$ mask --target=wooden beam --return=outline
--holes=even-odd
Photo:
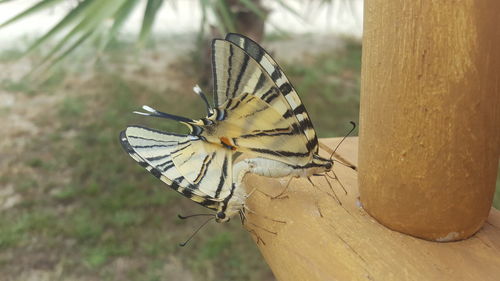
[[[500,150],[500,27],[500,0],[427,1],[367,0],[365,4],[360,122],[360,152],[359,175],[361,199],[367,211],[385,225],[396,230],[427,239],[445,241],[464,239],[476,232],[487,218],[493,198]]]
[[[264,240],[258,242],[258,247],[278,280],[382,280],[386,281],[417,280],[469,280],[496,281],[500,275],[500,212],[492,209],[486,223],[480,231],[470,239],[458,242],[440,243],[423,240],[390,230],[380,224],[363,210],[358,200],[357,173],[340,165],[335,165],[333,169],[349,192],[346,196],[336,181],[332,181],[336,193],[342,201],[342,205],[337,204],[327,183],[324,178],[317,177],[313,180],[317,187],[312,186],[306,179],[294,179],[286,193],[287,199],[272,199],[258,192],[254,193],[248,200],[249,207],[262,215],[248,214],[248,227]],[[262,192],[276,195],[282,191],[288,179],[273,179],[249,174],[246,178],[247,190],[257,186]],[[357,138],[348,138],[338,150],[340,156],[350,162],[357,163]],[[338,139],[321,140],[331,148],[338,143]],[[263,216],[278,220],[282,220],[287,223],[275,222]]]

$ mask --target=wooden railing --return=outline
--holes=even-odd
[[[446,243],[430,242],[391,230],[379,223],[367,213],[360,204],[356,172],[337,164],[334,168],[337,175],[348,191],[346,196],[336,181],[332,181],[335,192],[342,201],[340,206],[331,195],[331,190],[323,177],[313,177],[314,187],[306,179],[294,179],[286,192],[287,199],[272,199],[256,191],[249,199],[249,206],[261,215],[248,215],[248,228],[252,229],[263,241],[257,243],[262,254],[278,280],[319,280],[381,280],[385,281],[418,280],[483,280],[500,280],[500,211],[491,209],[488,219],[479,232],[467,240]],[[264,192],[274,195],[279,194],[286,184],[286,180],[272,179],[248,174],[246,181],[249,186],[258,188]],[[337,151],[340,156],[357,165],[357,138],[348,138]],[[331,147],[338,143],[338,139],[321,140]],[[272,220],[283,220],[284,224]],[[253,238],[257,242],[255,234],[250,234]]]

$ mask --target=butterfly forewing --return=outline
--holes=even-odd
[[[240,48],[231,42],[219,39],[215,39],[212,44],[213,54],[212,60],[213,68],[215,105],[220,108],[227,101],[245,93],[259,97],[274,107],[274,109],[283,115],[290,111],[287,102],[279,98],[279,91],[270,76],[264,71],[260,65]]]
[[[242,152],[247,152],[260,154],[272,159],[300,164],[306,164],[310,160],[308,159],[309,151],[305,145],[306,139],[300,133],[297,126],[288,119],[283,118],[275,109],[261,99],[252,95],[244,94],[236,98],[227,102],[233,104],[227,111],[226,119],[218,124],[216,133],[225,136],[233,141],[238,150]]]
[[[293,113],[292,114],[299,124],[302,132],[307,138],[309,143],[308,144],[312,152],[317,153],[319,148],[316,134],[309,116],[303,104],[294,88],[280,67],[268,53],[254,41],[242,35],[233,33],[226,34],[226,39],[242,48],[250,57],[259,63],[264,71],[266,72],[285,99]]]
[[[214,40],[212,45],[213,55],[215,101],[219,108],[225,108],[228,116],[223,122],[233,122],[229,116],[234,116],[233,111],[238,110],[236,105],[240,105],[238,98],[243,95],[249,95],[259,99],[269,106],[268,112],[275,111],[277,115],[288,123],[288,132],[273,135],[283,137],[288,136],[287,141],[271,140],[272,134],[267,134],[268,140],[263,143],[259,142],[265,138],[257,139],[248,138],[243,142],[239,143],[238,147],[243,151],[247,148],[263,156],[287,163],[302,165],[311,161],[316,141],[314,131],[308,120],[304,120],[303,116],[297,117],[293,112],[293,108],[304,108],[294,102],[290,103],[280,91],[271,76],[258,61],[245,52],[242,48],[231,42],[223,40]],[[268,116],[259,111],[254,111],[254,121],[259,119],[263,122],[269,121]],[[251,135],[263,128],[253,125],[253,130],[247,131],[241,135]],[[308,139],[308,135],[303,131],[307,131],[310,126],[314,136],[313,140]],[[285,146],[288,142],[294,142],[293,146]],[[271,129],[284,129],[284,126],[279,126]],[[265,146],[264,150],[258,147]],[[282,144],[277,146],[272,143]],[[261,134],[265,135],[269,130]]]

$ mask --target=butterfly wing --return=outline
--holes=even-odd
[[[225,149],[222,146],[209,143],[200,138],[196,137],[187,144],[180,147],[171,154],[173,163],[186,180],[198,190],[213,199],[221,201],[230,195],[232,186],[232,151]]]
[[[210,209],[217,210],[219,203],[218,201],[206,194],[195,185],[191,184],[175,165],[171,155],[186,146],[191,142],[191,136],[168,133],[138,126],[131,126],[120,133],[120,140],[123,147],[129,155],[143,167],[172,188],[186,197]]]
[[[258,108],[262,108],[267,105],[266,114],[262,110],[246,119],[248,126],[242,126],[246,131],[241,133],[241,139],[246,139],[237,145],[241,151],[252,151],[265,157],[291,164],[303,165],[311,161],[317,145],[316,135],[306,113],[302,115],[305,109],[301,102],[291,98],[288,100],[277,85],[271,74],[259,63],[256,51],[247,46],[259,46],[255,45],[241,44],[247,47],[256,56],[253,57],[239,46],[232,42],[224,40],[214,40],[212,45],[213,57],[215,100],[217,106],[225,110],[224,119],[225,123],[240,122],[233,119],[246,115],[235,111],[244,112],[254,106]],[[246,95],[259,99],[262,103],[255,100],[242,106],[242,101],[247,100]],[[270,127],[272,123],[281,123],[288,126]],[[239,139],[234,133],[231,137]],[[264,52],[259,57],[264,58]],[[264,122],[264,126],[257,125]]]
[[[289,119],[284,118],[272,107],[261,99],[249,94],[244,94],[230,100],[232,106],[226,108],[225,119],[217,124],[217,129],[214,133],[219,136],[224,136],[226,139],[231,141],[237,151],[244,152],[248,152],[261,155],[265,157],[283,162],[297,164],[305,164],[309,162],[309,158],[310,152],[305,145],[305,140],[304,136],[300,134],[299,129],[296,123],[291,123]]]
[[[264,49],[251,39],[242,35],[233,33],[228,33],[225,39],[235,44],[241,48],[253,59],[258,62],[261,67],[271,78],[276,86],[279,90],[281,97],[285,99],[293,113],[293,115],[298,123],[301,131],[306,137],[311,151],[317,153],[319,148],[316,133],[314,129],[310,118],[301,100],[293,86],[283,71],[275,61]]]

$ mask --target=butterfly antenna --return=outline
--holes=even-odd
[[[143,104],[142,109],[148,112],[133,111],[133,113],[141,115],[148,116],[163,118],[169,119],[177,121],[187,123],[191,123],[195,121],[193,120],[185,117],[174,115],[159,111],[149,106]]]
[[[209,103],[207,98],[205,94],[199,86],[200,85],[196,85],[193,87],[193,91],[202,98],[206,106],[208,116],[209,115],[211,115],[213,111],[212,108]]]
[[[183,220],[186,219],[194,217],[203,216],[215,216],[212,214],[195,214],[191,215],[183,216],[179,214],[178,215],[177,214],[178,218]]]
[[[210,221],[214,219],[212,218],[210,218],[207,220],[199,226],[191,236],[184,242],[179,244],[179,246],[184,247],[198,232]]]
[[[350,121],[351,125],[353,126],[351,130],[347,133],[337,145],[331,155],[330,158],[331,160],[333,157],[333,156],[338,148],[347,137],[354,131],[356,127],[356,123],[352,121]]]
[[[341,161],[335,160],[337,159],[332,159],[332,161],[336,162],[344,166],[352,169],[357,171],[357,167],[351,164],[348,164]]]

